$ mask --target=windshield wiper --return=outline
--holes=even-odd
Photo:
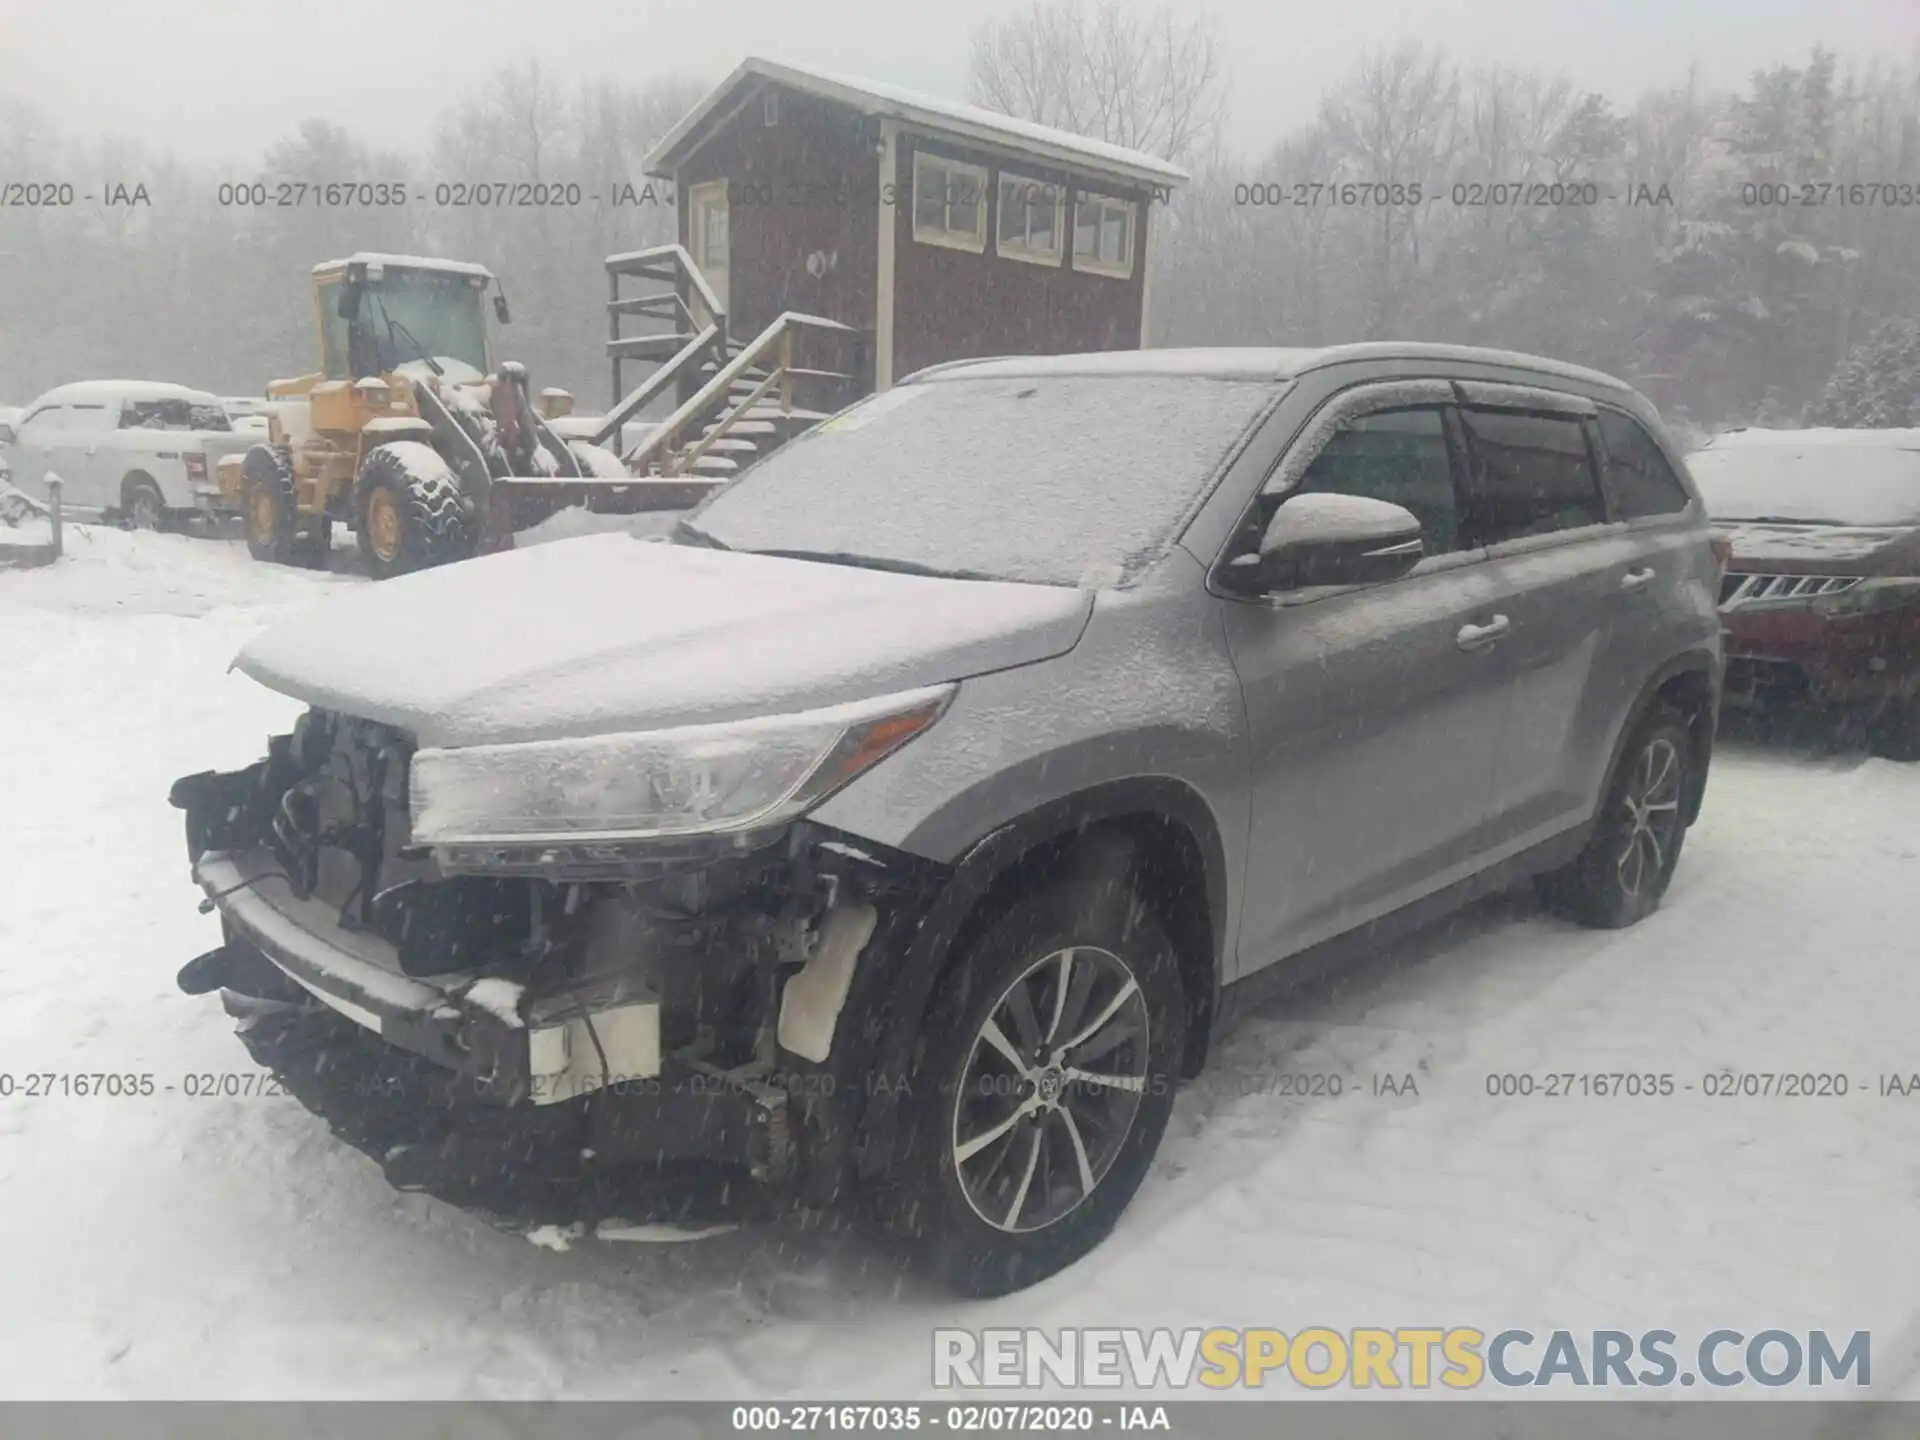
[[[910,561],[861,555],[847,552],[798,549],[764,549],[746,552],[757,555],[801,560],[917,576],[974,581],[993,581],[999,577],[972,570],[938,568]]]
[[[398,350],[397,337],[402,337],[411,344],[419,359],[425,362],[436,377],[444,377],[445,371],[423,344],[407,327],[389,314],[376,293],[374,302],[387,326],[389,342]]]
[[[682,519],[676,521],[670,532],[670,539],[676,543],[685,543],[721,551],[729,551],[730,547],[688,520]]]

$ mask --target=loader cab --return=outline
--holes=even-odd
[[[485,301],[495,279],[482,266],[451,262],[408,260],[369,255],[357,255],[315,268],[316,313],[321,343],[320,370],[323,381],[352,381],[369,376],[390,374],[403,367],[432,369],[428,360],[453,380],[473,380],[492,371],[492,355]],[[495,317],[502,325],[510,319],[504,295],[493,294]]]

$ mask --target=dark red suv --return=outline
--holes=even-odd
[[[1716,526],[1731,539],[1732,557],[1720,594],[1728,660],[1725,702],[1736,707],[1799,702],[1857,710],[1865,716],[1874,753],[1903,760],[1920,759],[1920,429],[1850,430],[1742,430],[1722,434],[1687,458]]]

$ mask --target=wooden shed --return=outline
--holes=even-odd
[[[1139,348],[1144,342],[1154,210],[1188,175],[1152,156],[888,85],[750,57],[676,125],[645,158],[645,170],[674,186],[681,242],[724,306],[732,335],[751,335],[783,313],[798,312],[845,324],[865,337],[868,384],[877,390],[930,363],[995,354],[1031,354]]]

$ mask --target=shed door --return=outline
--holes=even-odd
[[[690,247],[695,263],[706,278],[723,308],[731,309],[728,284],[729,244],[728,181],[721,180],[691,187],[689,194],[691,208]]]

